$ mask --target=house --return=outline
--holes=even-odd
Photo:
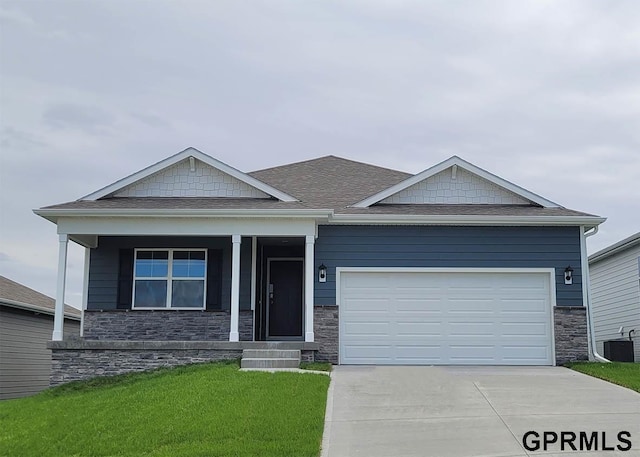
[[[640,362],[640,232],[639,232],[588,257],[591,274],[590,286],[595,339],[599,353],[604,354],[604,342],[614,340],[630,340],[634,342],[634,357],[636,362]]]
[[[69,240],[85,247],[86,296],[83,341],[65,341],[60,325],[53,332],[54,383],[91,375],[241,356],[245,348],[299,349],[303,358],[343,364],[430,364],[551,365],[588,358],[585,280],[587,262],[585,238],[605,219],[565,208],[455,156],[415,175],[332,156],[246,173],[239,171],[195,149],[190,148],[75,201],[37,209],[35,213],[57,224],[59,239],[59,303],[64,292],[67,247]]]
[[[51,337],[53,328],[53,318],[55,303],[54,299],[0,275],[0,400],[28,396],[49,387],[51,368],[51,352],[46,346]],[[80,334],[80,311],[69,306],[64,307],[64,335],[72,336]]]

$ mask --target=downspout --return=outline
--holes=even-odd
[[[588,259],[586,245],[586,238],[596,234],[599,229],[596,225],[593,229],[587,230],[583,227],[581,227],[581,265],[583,285],[583,305],[586,307],[588,330],[590,338],[591,353],[596,360],[602,362],[611,362],[599,354],[597,350],[594,328],[593,318],[591,310],[590,283],[590,279]]]

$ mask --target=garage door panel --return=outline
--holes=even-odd
[[[548,313],[548,302],[543,299],[512,298],[511,298],[502,298],[499,303],[499,312],[526,313]]]
[[[365,336],[369,335],[373,336],[384,335],[389,335],[391,324],[387,322],[354,322],[345,324],[344,329],[344,333],[345,337],[354,336]]]
[[[441,301],[441,305],[446,305],[446,309],[448,313],[480,313],[484,312],[493,313],[495,309],[495,304],[493,299],[483,299],[476,296],[467,298],[453,297],[449,295]]]
[[[482,336],[493,336],[496,331],[496,324],[493,322],[479,322],[476,321],[472,322],[450,322],[448,325],[448,333],[449,337],[472,338]]]
[[[440,298],[414,298],[416,297],[409,298],[395,297],[395,312],[406,312],[429,313],[429,312],[441,314],[442,312],[441,308],[442,306]]]
[[[356,360],[360,360],[360,363],[383,363],[384,361],[391,362],[393,359],[393,351],[391,347],[386,345],[347,345],[344,347],[345,357]]]
[[[547,323],[540,323],[530,322],[526,323],[522,322],[502,322],[498,324],[500,335],[507,337],[515,337],[513,338],[536,336],[546,341],[549,339],[549,329]]]
[[[550,283],[549,273],[459,272],[390,272],[343,272],[340,281],[340,362],[350,364],[483,364],[548,365],[553,364]]]
[[[376,298],[350,298],[345,300],[345,303],[350,313],[366,312],[365,313],[381,312],[385,314],[389,312],[389,303],[390,299],[382,298],[374,299]]]
[[[414,321],[408,322],[398,321],[396,324],[396,336],[416,336],[421,337],[438,336],[438,337],[442,336],[442,323],[438,322],[418,322]]]

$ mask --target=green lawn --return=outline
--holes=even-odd
[[[618,362],[606,363],[584,362],[567,364],[568,367],[579,372],[599,378],[634,390],[640,392],[640,363],[626,363]]]
[[[0,402],[0,456],[136,456],[172,456],[318,456],[323,430],[326,395],[330,377],[322,375],[291,373],[240,372],[236,364],[206,364],[71,384],[48,390],[33,397]]]

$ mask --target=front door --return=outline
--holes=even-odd
[[[293,258],[272,258],[268,260],[267,275],[267,339],[300,339],[303,335],[302,329],[303,325],[303,259]]]

